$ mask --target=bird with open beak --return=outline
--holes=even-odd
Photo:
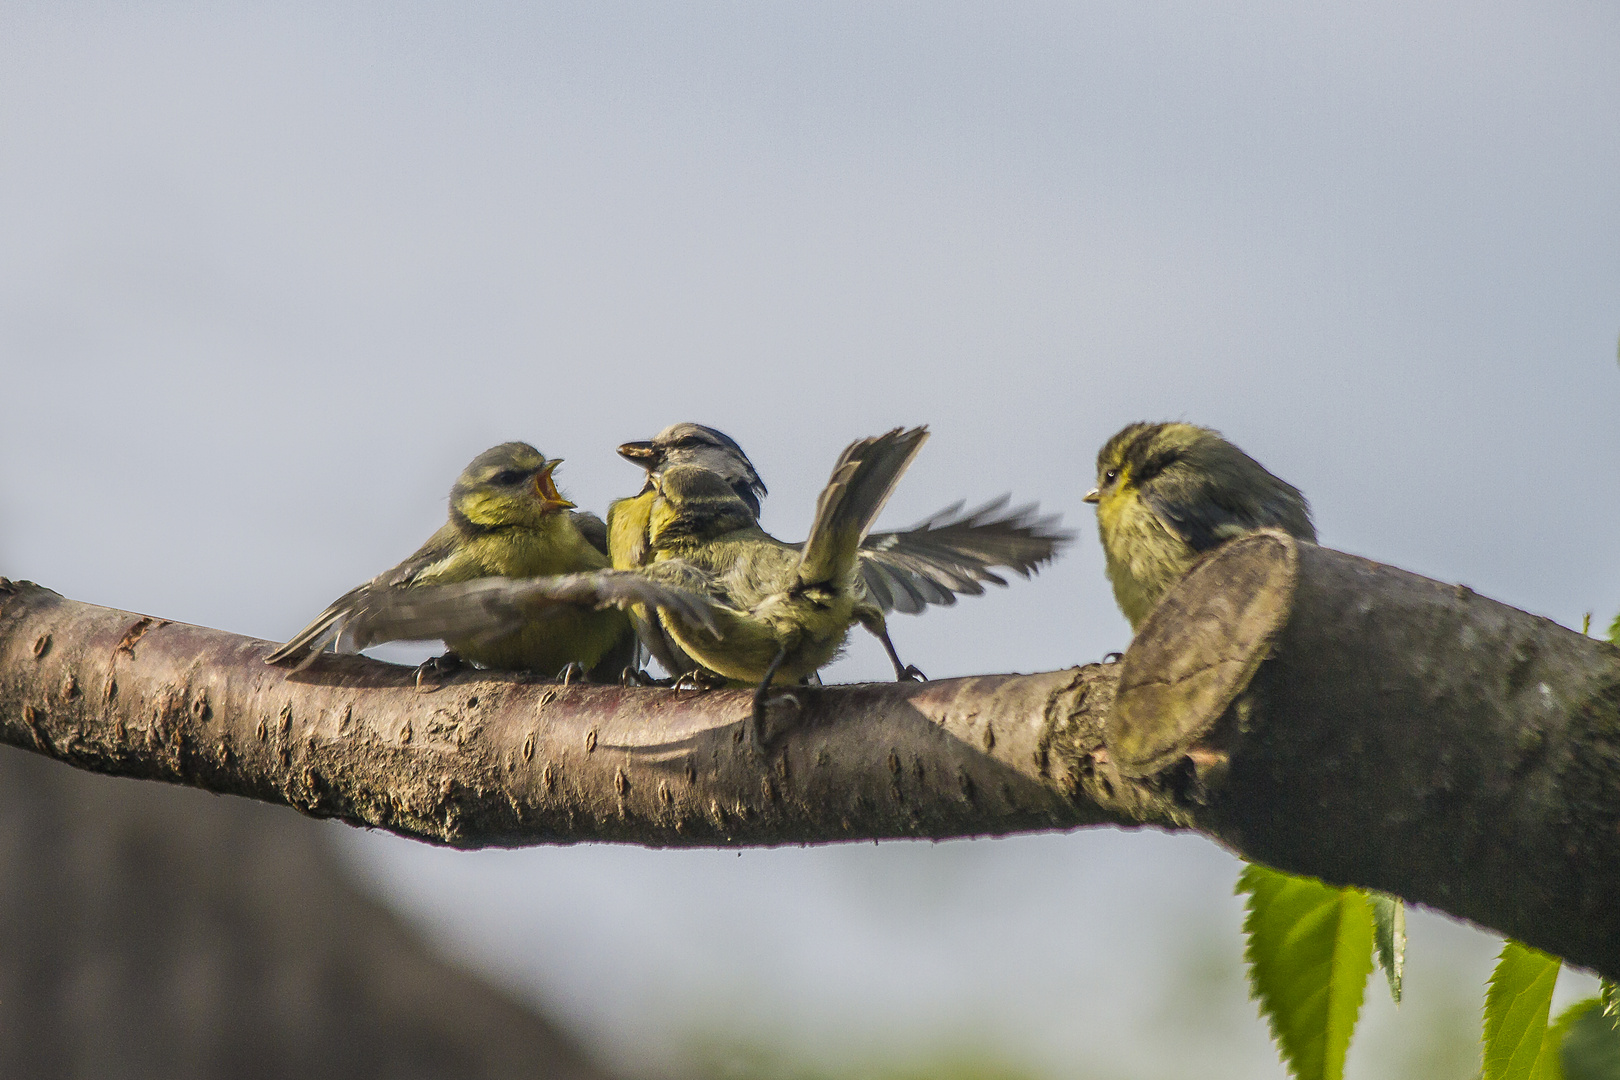
[[[412,638],[441,638],[450,650],[440,664],[466,660],[489,668],[536,671],[548,675],[583,672],[600,681],[614,680],[635,658],[635,641],[627,614],[617,609],[565,603],[537,609],[533,620],[497,636],[423,624],[407,619],[410,590],[493,577],[527,578],[597,572],[608,568],[606,525],[594,515],[580,512],[556,487],[554,474],[562,459],[548,458],[527,443],[509,441],[479,454],[460,474],[450,492],[448,521],[409,558],[341,597],[268,658],[269,663],[295,660],[305,667],[324,647],[353,648],[352,628],[364,624],[371,641],[391,640],[408,621]]]

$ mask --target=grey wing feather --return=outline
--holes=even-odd
[[[1040,516],[1036,504],[1006,509],[1011,497],[1004,495],[963,514],[961,501],[942,510],[907,530],[870,534],[860,549],[860,578],[870,597],[884,609],[913,615],[929,605],[953,605],[958,594],[981,595],[986,583],[1004,586],[1007,580],[991,568],[1008,569],[1026,578],[1055,557],[1074,534],[1059,528],[1059,515]]]
[[[900,479],[928,437],[926,426],[909,429],[894,429],[884,435],[858,440],[843,450],[826,487],[820,495],[809,535],[801,548],[800,577],[807,581],[819,581],[838,571],[838,564],[855,552]]]
[[[341,631],[342,624],[356,608],[360,607],[367,592],[376,588],[371,582],[350,591],[325,609],[301,631],[266,657],[265,663],[274,664],[296,658],[300,661],[296,667],[300,670],[307,666],[319,652],[335,642]]]
[[[670,675],[681,675],[697,666],[674,642],[655,618],[645,618],[632,611],[631,620],[635,636],[645,650]]]
[[[1261,480],[1250,479],[1251,490],[1235,490],[1233,484],[1222,485],[1207,477],[1167,473],[1143,488],[1142,499],[1162,522],[1196,551],[1208,550],[1236,536],[1265,527],[1278,527],[1301,539],[1315,542],[1316,536],[1304,498],[1297,489],[1266,473]]]
[[[653,580],[643,573],[632,570],[604,570],[549,578],[530,579],[531,602],[558,601],[597,608],[614,607],[629,609],[638,605],[666,609],[685,622],[702,625],[718,638],[720,631],[714,617],[714,601],[693,591]]]
[[[325,629],[321,646],[331,641],[344,651],[357,651],[385,641],[457,638],[494,639],[543,618],[559,605],[629,608],[637,604],[669,609],[684,620],[703,625],[717,634],[709,600],[694,593],[652,581],[637,571],[603,571],[523,579],[491,577],[459,583],[403,589],[376,589]]]
[[[703,666],[679,645],[657,617],[644,618],[639,612],[632,610],[630,614],[633,628],[641,645],[669,675],[679,676]],[[662,585],[702,597],[705,604],[724,604],[727,600],[727,593],[708,572],[683,559],[673,558],[651,564],[641,571]],[[712,617],[706,624],[713,629]],[[724,636],[716,632],[716,638]]]
[[[407,559],[340,597],[325,609],[301,631],[266,657],[266,663],[274,664],[298,658],[297,670],[307,667],[317,653],[339,642],[343,625],[372,602],[379,593],[409,585],[426,569],[443,559],[452,549],[452,539],[448,526],[442,528]]]

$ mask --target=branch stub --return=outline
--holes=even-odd
[[[1152,775],[1182,757],[1210,729],[1249,682],[1290,614],[1298,573],[1298,541],[1280,530],[1264,529],[1236,539],[1206,555],[1161,600],[1143,624],[1123,658],[1117,696],[1103,735],[1110,756],[1125,777],[1140,778]]]

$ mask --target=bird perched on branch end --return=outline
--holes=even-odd
[[[1097,485],[1083,500],[1095,504],[1108,573],[1117,602],[1136,631],[1166,592],[1189,571],[1200,555],[1230,540],[1262,528],[1279,528],[1301,541],[1317,542],[1307,500],[1297,488],[1277,477],[1217,432],[1183,422],[1129,424],[1104,444],[1097,458]],[[1379,936],[1405,924],[1401,898],[1377,892]],[[1391,960],[1381,947],[1378,960],[1391,974],[1391,985],[1399,1002],[1399,959]],[[1391,952],[1404,949],[1404,931],[1391,933]]]
[[[450,621],[437,626],[414,590],[493,577],[530,578],[545,575],[591,574],[608,568],[605,525],[594,515],[579,512],[556,488],[552,475],[562,459],[549,459],[527,443],[509,441],[481,453],[463,470],[450,492],[448,521],[409,558],[339,598],[298,634],[267,658],[267,662],[295,661],[304,668],[329,644],[347,652],[386,640],[444,639],[454,659],[466,659],[490,668],[532,670],[551,676],[565,669],[589,671],[597,679],[615,678],[634,658],[634,640],[627,614],[610,608],[599,610],[584,601],[588,583],[607,579],[583,577],[558,593],[556,604],[531,603],[532,619],[500,636],[489,636],[475,621],[464,628]],[[606,584],[602,585],[603,601],[611,602]]]
[[[1126,426],[1104,444],[1097,457],[1097,485],[1083,500],[1097,505],[1098,526],[1116,602],[1136,630],[1166,591],[1189,570],[1200,555],[1226,541],[1261,528],[1279,528],[1304,541],[1317,540],[1307,501],[1299,490],[1274,475],[1216,431],[1188,423],[1135,423]]]

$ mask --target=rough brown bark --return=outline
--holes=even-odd
[[[1132,821],[1126,806],[1101,806],[1076,796],[1113,690],[1112,664],[1030,676],[988,676],[928,683],[794,689],[773,701],[768,727],[775,738],[767,761],[743,739],[752,692],[564,686],[509,674],[469,672],[421,691],[411,670],[358,657],[326,656],[300,674],[262,663],[271,643],[70,601],[32,584],[12,583],[0,607],[0,739],[97,771],[169,781],[296,806],[309,813],[463,847],[605,840],[661,845],[764,844],[892,837],[945,837]]]
[[[1199,828],[1240,853],[1288,870],[1388,891],[1498,929],[1610,976],[1620,974],[1620,905],[1602,903],[1620,883],[1620,650],[1474,594],[1272,533],[1225,545],[1189,575],[1145,625],[1122,665],[911,684],[795,689],[771,709],[772,752],[759,758],[742,741],[749,693],[567,687],[478,672],[418,693],[408,671],[358,658],[327,658],[297,677],[261,664],[268,643],[75,603],[35,586],[11,585],[0,599],[0,738],[99,771],[163,779],[295,805],[306,811],[457,846],[611,840],[657,845],[764,844],[910,836],[949,837],[1110,823]]]
[[[1609,976],[1620,974],[1620,732],[1620,649],[1472,592],[1268,532],[1236,541],[1199,566],[1144,626],[1125,662],[1109,743],[1161,764],[1156,772],[1201,829],[1250,859],[1334,882],[1379,889],[1459,915]],[[1235,697],[1210,691],[1210,682],[1225,687],[1257,646],[1265,657]]]
[[[1314,546],[1300,545],[1300,576],[1292,614],[1230,719],[1246,726],[1224,782],[1197,817],[1200,826],[1249,857],[1334,881],[1378,888],[1455,913],[1615,978],[1620,969],[1620,649],[1455,586]]]

